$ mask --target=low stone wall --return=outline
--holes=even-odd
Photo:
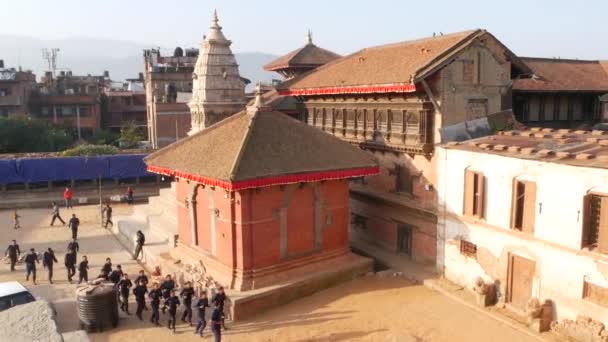
[[[10,309],[0,312],[0,339],[4,341],[37,341],[60,342],[64,341],[63,337],[59,334],[54,317],[54,312],[49,303],[43,300],[33,302],[16,306]]]

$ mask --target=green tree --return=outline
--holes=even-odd
[[[120,136],[118,140],[120,144],[120,147],[127,148],[133,148],[137,146],[140,141],[144,140],[144,137],[141,131],[135,124],[135,122],[131,121],[125,124],[121,127]]]
[[[31,117],[20,115],[13,115],[8,117],[0,117],[0,153],[15,153],[38,152],[53,152],[63,150],[71,145],[73,141],[66,131],[60,127],[48,124],[31,118]]]
[[[100,130],[90,139],[93,144],[100,145],[116,145],[117,143],[118,135],[108,130]]]

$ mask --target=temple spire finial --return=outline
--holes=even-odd
[[[255,100],[253,104],[247,108],[247,110],[248,114],[252,115],[258,112],[264,108],[263,94],[262,89],[261,82],[258,82],[256,86],[256,91]]]
[[[311,44],[313,43],[312,40],[312,33],[310,29],[309,29],[307,33],[306,40],[306,44],[309,45],[307,44]]]
[[[215,8],[214,11],[212,19],[212,23],[211,27],[221,29],[221,26],[219,26],[219,19],[217,14],[217,10]]]

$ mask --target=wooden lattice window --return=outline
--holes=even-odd
[[[480,218],[485,218],[485,178],[483,174],[465,169],[464,207],[464,215],[472,216]]]
[[[584,280],[583,293],[583,299],[587,300],[596,304],[606,307],[608,307],[608,288],[603,287]]]
[[[476,256],[477,251],[477,247],[474,243],[464,240],[460,240],[460,253],[465,256],[475,258]]]

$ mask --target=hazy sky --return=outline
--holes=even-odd
[[[526,0],[497,1],[493,0],[414,1],[408,0],[339,0],[249,0],[245,1],[225,0],[0,0],[0,34],[16,34],[48,39],[57,39],[78,36],[124,40],[165,47],[182,46],[197,46],[208,28],[213,9],[217,8],[225,33],[233,42],[233,50],[241,52],[254,51],[282,54],[303,45],[306,30],[310,28],[318,45],[342,54],[352,52],[364,47],[428,36],[435,32],[453,32],[476,28],[486,28],[517,54],[527,56],[568,57],[573,58],[608,59],[608,0]]]

